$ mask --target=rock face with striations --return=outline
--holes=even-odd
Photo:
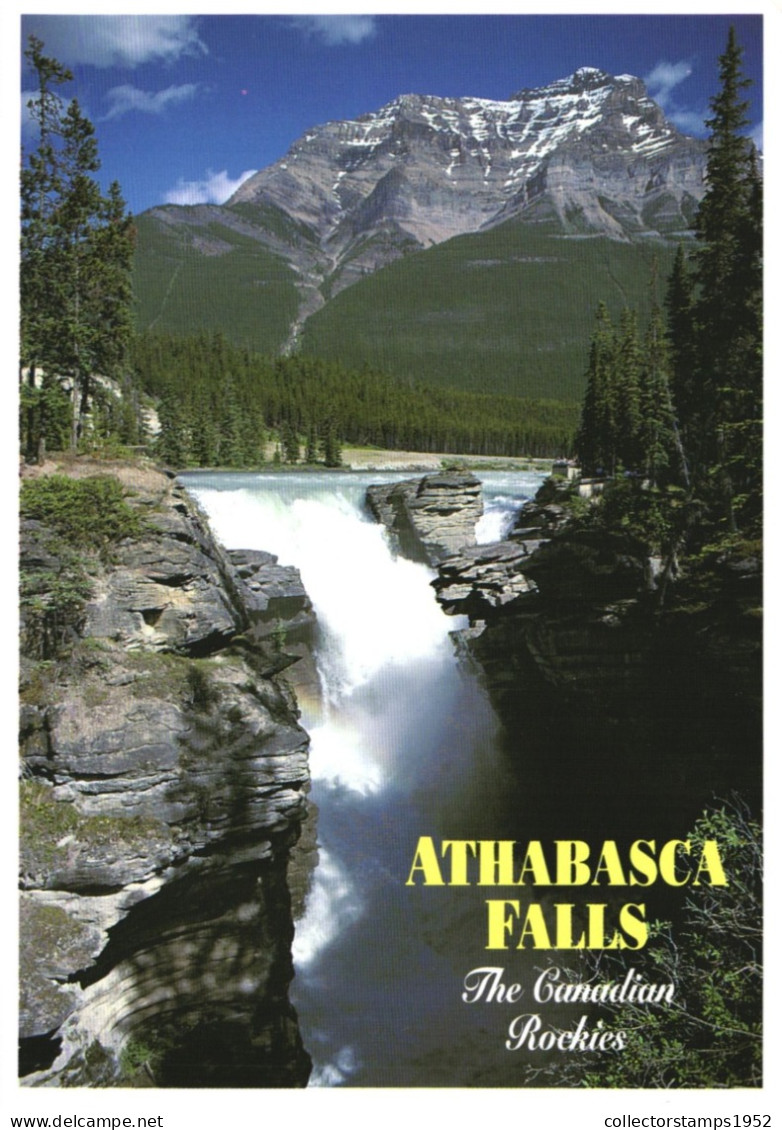
[[[288,852],[299,836],[308,779],[308,737],[298,723],[294,695],[276,673],[293,661],[272,638],[261,644],[251,638],[262,601],[214,539],[196,504],[169,477],[152,469],[120,465],[113,468],[145,522],[141,535],[117,544],[111,564],[92,563],[91,593],[72,625],[66,654],[42,659],[33,622],[24,621],[21,699],[21,1072],[28,1085],[229,1087],[305,1085],[310,1068],[288,997],[292,927],[286,873]],[[25,522],[21,531],[22,574],[56,570],[62,547],[41,522]],[[273,578],[276,622],[287,609],[302,632],[309,605],[296,577]],[[82,476],[106,471],[81,460],[69,473]]]
[[[439,564],[438,575],[432,583],[439,602],[447,613],[453,615],[466,614],[474,624],[493,618],[496,612],[515,602],[518,598],[536,588],[532,557],[566,521],[566,513],[559,500],[567,488],[551,478],[541,487],[535,499],[528,502],[521,508],[510,531],[504,540],[479,546],[468,546]]]
[[[277,206],[313,233],[332,260],[344,264],[340,287],[413,247],[424,247],[531,211],[530,219],[556,215],[566,231],[587,229],[625,238],[630,233],[685,230],[692,205],[703,193],[704,144],[680,134],[649,97],[642,81],[630,75],[613,76],[592,67],[582,67],[571,75],[539,88],[520,90],[504,102],[476,97],[449,98],[407,93],[378,110],[352,120],[317,125],[296,141],[284,158],[245,181],[227,205]]]
[[[414,560],[435,564],[464,548],[476,544],[475,527],[483,512],[481,484],[471,473],[443,472],[393,484],[370,486],[367,491],[367,503],[375,518],[385,526],[396,539],[403,554]]]

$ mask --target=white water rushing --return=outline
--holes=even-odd
[[[441,613],[431,588],[432,570],[395,556],[384,531],[362,511],[363,496],[369,482],[395,481],[402,475],[276,474],[189,475],[185,483],[204,508],[219,539],[230,548],[263,549],[277,555],[281,564],[296,564],[319,619],[318,663],[323,693],[322,710],[302,720],[311,737],[310,763],[317,814],[319,859],[303,916],[297,924],[293,953],[296,971],[292,994],[306,1045],[315,1062],[311,1085],[418,1083],[416,1062],[442,1034],[441,1026],[464,1022],[463,1007],[454,1014],[449,996],[453,971],[431,947],[431,906],[405,885],[415,843],[420,834],[456,835],[495,809],[505,788],[495,742],[496,720],[474,673],[458,660],[450,634],[461,622]],[[478,538],[492,541],[524,497],[534,492],[536,477],[496,482]],[[469,931],[459,920],[466,903],[440,900],[437,929],[448,928],[469,947]]]

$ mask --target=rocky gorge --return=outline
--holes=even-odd
[[[21,813],[21,1075],[26,1086],[290,1087],[307,1085],[312,1063],[291,1002],[293,919],[302,913],[320,839],[333,862],[320,879],[332,910],[342,906],[334,881],[334,825],[342,828],[365,873],[381,795],[357,790],[356,813],[346,822],[351,727],[337,727],[337,821],[308,802],[310,765],[296,694],[309,695],[318,679],[311,656],[316,617],[297,569],[260,550],[225,550],[217,542],[200,507],[172,476],[147,465],[77,461],[28,471],[24,478],[117,483],[137,524],[120,530],[105,552],[86,554],[88,582],[75,603],[60,596],[73,554],[55,520],[22,510]],[[483,509],[481,482],[470,472],[450,471],[369,487],[366,506],[404,555],[429,564],[439,604],[468,623],[452,634],[465,666],[477,669],[500,724],[500,758],[486,758],[492,723],[483,720],[461,791],[446,819],[486,820],[494,836],[650,838],[681,834],[709,800],[736,789],[755,803],[759,795],[761,571],[756,553],[716,561],[709,585],[681,575],[661,601],[662,566],[627,531],[597,532],[578,521],[577,487],[551,477],[521,509],[503,540],[477,545],[476,523]],[[456,674],[445,700],[457,721],[424,757],[397,739],[393,756],[415,755],[393,781],[417,771],[441,804],[456,770],[457,750],[482,702]],[[423,708],[414,730],[427,734],[445,684],[431,678],[436,659],[429,656],[397,685],[405,689],[383,707],[395,717],[409,705]],[[373,985],[370,949],[351,950],[346,940],[346,987],[333,1008],[353,1016],[357,989],[356,951]],[[396,931],[391,862],[383,856],[375,912]],[[296,972],[300,995],[337,979],[308,973],[306,964]],[[387,816],[395,844],[415,805]],[[391,599],[375,570],[370,598],[378,605]],[[493,810],[483,797],[488,785],[509,801]],[[376,1080],[396,1079],[382,1051]],[[394,683],[381,678],[382,698]]]
[[[78,460],[66,468],[69,481],[114,478],[140,521],[134,536],[120,538],[104,560],[88,555],[89,582],[79,600],[60,607],[55,647],[46,631],[73,552],[55,525],[29,516],[22,521],[20,1074],[31,1086],[304,1086],[310,1069],[288,996],[292,926],[286,863],[305,814],[309,739],[299,723],[295,694],[280,673],[297,660],[315,619],[296,570],[281,568],[270,554],[229,554],[218,545],[199,509],[172,477],[148,466]]]

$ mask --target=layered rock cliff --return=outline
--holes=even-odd
[[[62,608],[55,643],[41,631],[51,614],[57,579],[66,577],[70,548],[50,524],[29,518],[22,523],[21,562],[23,581],[44,597],[23,601],[21,684],[21,1072],[27,1084],[65,1086],[304,1086],[310,1069],[288,998],[292,926],[285,866],[305,814],[309,739],[298,723],[295,696],[279,673],[297,659],[286,640],[303,641],[313,615],[295,570],[281,570],[269,556],[228,555],[216,543],[201,512],[173,479],[149,467],[78,461],[67,469],[72,478],[110,473],[120,480],[141,523],[135,536],[119,539],[107,559],[88,555],[89,583],[80,600]]]
[[[366,501],[371,512],[391,533],[403,554],[414,560],[435,564],[461,549],[476,544],[475,526],[483,511],[480,481],[471,473],[443,472],[392,484],[372,486],[367,489]]]
[[[440,560],[433,586],[445,612],[468,615],[470,627],[460,634],[461,645],[479,663],[504,731],[504,745],[531,793],[550,806],[549,827],[565,810],[572,835],[574,797],[597,821],[622,820],[626,811],[638,830],[638,812],[654,812],[689,805],[697,817],[699,805],[737,789],[758,800],[761,770],[762,574],[757,553],[728,555],[677,581],[660,601],[659,564],[631,534],[589,528],[569,521],[571,485],[551,479],[521,511],[506,541],[464,548]],[[567,783],[568,802],[555,782]]]

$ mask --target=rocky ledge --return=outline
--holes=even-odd
[[[414,560],[435,564],[463,548],[476,545],[475,526],[483,512],[481,484],[472,473],[442,472],[393,484],[370,486],[367,491],[367,504],[374,517],[391,532],[404,555]]]
[[[305,815],[309,739],[298,723],[295,696],[280,673],[298,659],[287,638],[301,645],[313,618],[298,575],[256,555],[228,555],[215,541],[201,512],[173,478],[149,467],[77,461],[66,470],[71,478],[110,474],[119,479],[141,521],[140,532],[115,544],[109,560],[89,559],[89,590],[57,626],[57,647],[41,629],[40,605],[23,601],[21,684],[21,1073],[29,1086],[304,1086],[310,1069],[288,997],[292,927],[285,867]],[[47,523],[27,518],[22,524],[21,571],[40,586],[63,574],[69,552]]]
[[[534,571],[533,557],[567,521],[567,513],[563,503],[566,486],[551,478],[541,488],[535,498],[522,507],[506,539],[478,546],[467,546],[439,563],[437,576],[432,582],[439,602],[447,613],[453,615],[466,614],[474,625],[493,618],[496,612],[515,602],[522,595],[536,590],[536,583],[530,576]]]
[[[660,558],[650,557],[643,544],[628,532],[585,527],[571,521],[570,484],[550,478],[520,511],[507,540],[466,550],[442,562],[433,584],[440,603],[449,614],[466,614],[471,620],[473,641],[485,630],[490,638],[477,646],[489,666],[502,665],[515,655],[515,662],[531,660],[537,674],[557,692],[558,698],[612,715],[642,712],[651,688],[663,686],[675,673],[685,687],[708,683],[714,694],[750,700],[759,676],[762,573],[759,558],[724,561],[711,578],[711,593],[692,593],[683,579],[665,605],[659,600]],[[732,647],[724,651],[725,633],[732,637]]]

